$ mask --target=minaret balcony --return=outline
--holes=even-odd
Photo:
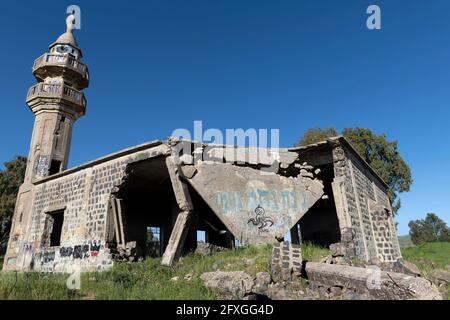
[[[62,103],[76,108],[78,113],[84,114],[86,106],[86,100],[83,92],[77,90],[69,86],[60,84],[38,83],[29,89],[26,100],[26,103],[33,109],[34,105],[57,104]]]
[[[89,75],[87,66],[79,60],[68,54],[54,53],[45,53],[34,61],[33,68],[33,73],[38,80],[44,80],[48,77],[55,77],[62,76],[72,83],[73,83],[76,88],[81,89],[86,88],[89,83]]]

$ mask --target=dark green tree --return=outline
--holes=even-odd
[[[0,255],[5,252],[9,236],[12,218],[14,211],[16,199],[19,187],[23,183],[27,161],[26,157],[16,156],[14,159],[8,162],[4,163],[5,169],[0,171]]]
[[[428,242],[450,242],[450,229],[443,220],[439,218],[436,214],[432,213],[428,213],[425,219],[410,221],[408,225],[410,229],[409,234],[411,237],[411,241],[416,245],[421,243]]]
[[[298,146],[305,146],[311,144],[313,144],[320,141],[323,141],[330,137],[337,136],[339,135],[336,130],[336,129],[332,127],[326,128],[320,128],[316,127],[318,128],[312,128],[307,130],[304,134],[300,141],[295,145]]]
[[[384,134],[378,135],[366,128],[345,128],[341,133],[352,145],[361,156],[377,173],[389,186],[389,195],[393,209],[394,215],[401,206],[400,200],[396,198],[399,193],[408,191],[412,183],[411,171],[408,165],[402,158],[398,150],[398,141],[388,141]],[[337,135],[337,131],[333,128],[317,128],[307,130],[305,134],[296,146],[302,146],[324,140],[329,137]]]

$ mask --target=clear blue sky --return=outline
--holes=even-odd
[[[333,126],[340,130],[345,127],[367,127],[378,133],[386,133],[389,140],[399,140],[400,152],[411,167],[414,181],[411,191],[401,195],[402,207],[398,215],[399,234],[408,234],[408,220],[423,218],[427,212],[435,212],[449,223],[450,143],[450,0],[418,1],[336,1],[312,0],[308,1],[218,0],[160,0],[156,1],[123,1],[117,2],[77,1],[82,11],[82,29],[74,31],[90,70],[91,82],[87,90],[88,108],[86,116],[78,120],[74,130],[70,162],[73,166],[114,151],[150,140],[167,138],[175,128],[193,129],[193,120],[202,120],[205,128],[280,128],[281,146],[292,146],[307,128]],[[17,154],[27,155],[34,117],[24,103],[27,89],[36,82],[31,73],[31,65],[65,29],[66,8],[71,1],[9,1],[2,4],[0,12],[1,41],[0,62],[1,125],[0,130],[0,161],[5,162]],[[380,5],[382,12],[382,31],[369,31],[366,27],[366,7],[371,4]]]

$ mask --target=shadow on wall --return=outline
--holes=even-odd
[[[122,244],[134,242],[135,255],[139,257],[154,256],[162,256],[168,244],[172,230],[179,212],[168,171],[164,157],[159,157],[137,162],[129,166],[127,178],[115,195],[120,201],[120,213],[122,221],[124,238]],[[204,235],[202,241],[231,249],[234,245],[234,238],[224,225],[201,197],[193,188],[189,187],[189,191],[194,207],[194,217],[183,248],[184,253],[195,251],[198,239],[197,235],[198,231],[202,231]],[[110,242],[114,245],[120,244],[120,239],[113,237]]]
[[[325,199],[319,199],[302,218],[299,222],[301,231],[302,242],[310,242],[314,244],[328,248],[330,244],[340,242],[341,238],[338,218],[335,206],[332,188],[331,184],[334,178],[334,172],[333,167],[329,165],[326,165],[321,168],[320,178],[324,184]]]

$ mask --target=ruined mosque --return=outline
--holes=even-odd
[[[49,46],[49,50],[34,61],[32,71],[38,82],[27,91],[26,102],[35,117],[25,177],[18,194],[3,270],[67,272],[76,264],[82,271],[105,270],[119,260],[137,261],[148,256],[161,256],[163,265],[172,265],[184,254],[195,249],[199,232],[203,234],[206,243],[228,248],[238,245],[277,243],[290,233],[292,242],[310,241],[324,246],[339,243],[355,257],[363,261],[377,258],[384,262],[396,262],[401,256],[386,184],[343,137],[335,137],[319,143],[301,147],[270,149],[206,144],[177,138],[153,141],[122,150],[69,169],[67,167],[73,125],[86,111],[86,99],[82,90],[89,86],[88,68],[82,61],[82,52],[73,36],[74,16],[67,17],[67,30]],[[268,157],[254,157],[263,154]]]

